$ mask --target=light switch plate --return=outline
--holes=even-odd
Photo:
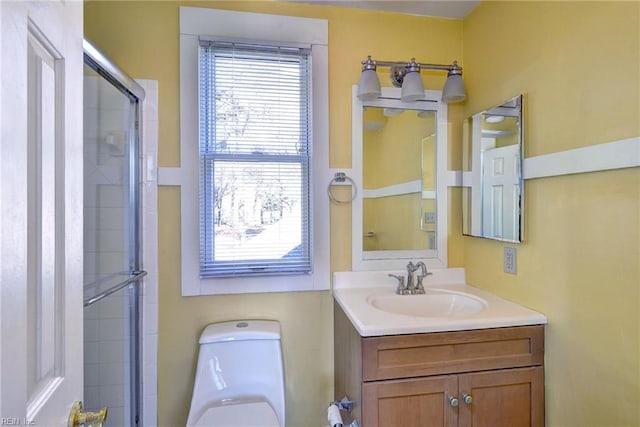
[[[504,272],[511,274],[517,274],[516,252],[516,248],[510,247],[504,247]]]

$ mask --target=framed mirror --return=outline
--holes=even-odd
[[[463,128],[463,234],[471,236],[518,243],[523,241],[523,191],[522,164],[524,147],[523,96],[519,95],[497,106],[478,113],[466,119]]]
[[[358,188],[358,195],[353,203],[352,270],[404,269],[409,261],[423,260],[429,268],[447,268],[447,189],[446,184],[447,154],[447,107],[440,102],[441,93],[437,91],[425,91],[425,99],[409,103],[400,102],[400,88],[382,88],[382,97],[372,101],[361,102],[357,97],[357,86],[354,86],[352,106],[352,132],[353,178]]]

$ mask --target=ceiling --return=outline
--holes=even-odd
[[[416,15],[442,17],[446,18],[459,19],[464,17],[468,14],[479,4],[480,0],[384,0],[363,1],[355,0],[292,0],[304,3],[309,3],[335,6],[359,8]]]

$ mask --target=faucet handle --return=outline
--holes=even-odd
[[[388,274],[388,276],[397,279],[398,283],[397,282],[396,294],[403,295],[405,292],[404,277],[402,276],[392,274]]]
[[[415,292],[419,294],[424,294],[425,290],[422,282],[425,277],[433,274],[430,272],[425,272],[425,274],[423,275],[417,275],[417,281],[416,290]]]

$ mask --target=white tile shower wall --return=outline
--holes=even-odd
[[[129,327],[126,312],[121,308],[128,305],[128,291],[124,290],[106,298],[85,309],[85,377],[85,393],[84,402],[87,410],[96,410],[105,405],[109,408],[109,416],[105,426],[122,426],[130,424],[124,417],[129,413],[130,392],[129,379]]]
[[[143,267],[148,273],[144,280],[143,292],[142,325],[142,400],[142,426],[147,427],[157,427],[157,378],[158,306],[157,247],[157,157],[158,135],[158,83],[154,80],[136,80],[145,90],[145,97],[142,107],[142,150],[140,150],[142,165],[142,207],[143,217],[142,221]]]

